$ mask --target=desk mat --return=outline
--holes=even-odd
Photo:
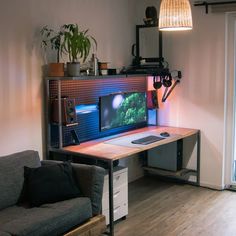
[[[136,144],[130,143],[134,140],[145,137],[151,135],[155,135],[161,137],[159,133],[152,131],[148,131],[150,132],[146,132],[134,134],[124,136],[117,138],[112,139],[104,142],[104,143],[109,144],[121,146],[136,148],[140,148],[141,150],[144,146],[148,146],[149,145]],[[172,134],[168,137],[173,137]],[[159,142],[161,141],[156,141]]]

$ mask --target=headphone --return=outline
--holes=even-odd
[[[160,89],[162,85],[161,76],[155,76],[153,78],[153,87],[156,89]],[[159,77],[159,81],[158,82],[158,77]]]
[[[168,75],[163,76],[162,82],[164,87],[168,87],[166,88],[171,87],[172,83],[172,77],[170,73],[166,74]]]
[[[163,86],[169,88],[167,87],[171,87],[172,83],[172,78],[171,74],[167,74],[169,75],[162,76],[158,76],[154,76],[153,83],[153,87],[156,89],[160,89],[162,86],[163,83]],[[159,77],[159,81],[158,78],[158,77]]]

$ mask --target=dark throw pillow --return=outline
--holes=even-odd
[[[53,203],[59,201],[66,200],[72,198],[77,197],[81,195],[73,177],[72,168],[71,164],[68,162],[56,164],[34,168],[24,167],[24,171],[25,183],[27,198],[31,207],[36,207],[46,203]]]

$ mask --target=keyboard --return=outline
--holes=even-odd
[[[135,140],[131,141],[131,143],[136,144],[146,145],[151,143],[159,141],[165,139],[165,138],[152,135],[151,135]]]

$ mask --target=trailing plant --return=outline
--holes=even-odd
[[[72,62],[77,62],[81,58],[84,63],[89,54],[90,50],[94,42],[94,44],[97,49],[97,43],[94,37],[91,36],[87,34],[89,29],[82,31],[81,32],[77,24],[66,24],[62,26],[63,36],[63,38],[61,46],[61,50],[63,53],[67,53],[69,56],[69,61]]]
[[[60,59],[61,44],[61,40],[64,32],[60,31],[57,32],[52,29],[48,28],[48,26],[44,26],[41,30],[40,32],[42,37],[42,45],[45,49],[46,48],[50,45],[49,44],[51,45],[51,49],[57,51],[57,63],[59,63]]]

